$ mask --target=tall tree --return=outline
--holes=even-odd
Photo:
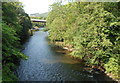
[[[61,3],[57,3],[52,5],[52,10],[49,14],[47,20],[47,25],[49,28],[49,39],[51,39],[53,41],[62,41],[66,43],[64,44],[68,44],[72,45],[74,50],[73,51],[71,54],[72,56],[77,57],[83,59],[86,63],[86,64],[98,66],[103,66],[106,70],[107,73],[111,73],[117,77],[118,77],[118,73],[119,71],[118,69],[120,64],[119,60],[120,50],[119,51],[120,45],[120,28],[119,30],[120,24],[120,19],[119,21],[120,15],[120,2],[107,2],[103,3],[97,2],[75,2],[73,3],[69,3],[65,5],[61,5]]]
[[[28,36],[28,31],[32,26],[29,16],[25,13],[22,7],[22,3],[18,2],[3,2],[2,5],[2,22],[3,20],[2,25],[3,29],[2,30],[2,37],[3,35],[2,40],[2,57],[3,55],[2,59],[3,73],[3,81],[14,81],[18,79],[14,73],[13,71],[16,69],[16,65],[18,64],[20,59],[25,59],[29,58],[25,55],[21,53],[20,49],[21,45],[20,43],[22,43],[24,39],[25,40]]]

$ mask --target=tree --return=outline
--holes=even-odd
[[[3,19],[2,25],[3,29],[2,30],[2,43],[3,41],[2,46],[2,60],[3,72],[3,76],[2,80],[5,81],[14,81],[18,80],[18,79],[14,73],[13,71],[16,69],[17,65],[18,64],[20,59],[27,59],[28,57],[22,53],[21,54],[20,47],[21,49],[21,44],[24,40],[28,38],[28,31],[32,26],[29,16],[26,14],[22,8],[22,3],[18,2],[3,2],[2,5],[2,21]]]
[[[67,5],[62,5],[59,3],[53,4],[51,8],[53,8],[52,9],[48,16],[47,21],[47,25],[49,28],[49,38],[53,41],[61,41],[65,42],[66,46],[68,44],[72,45],[74,50],[71,54],[72,56],[77,57],[84,60],[88,65],[102,66],[106,68],[106,72],[109,73],[111,73],[117,77],[118,77],[118,72],[119,72],[118,68],[120,64],[119,60],[117,59],[119,59],[120,49],[119,51],[120,45],[120,28],[119,30],[120,24],[120,15],[120,2],[111,3],[109,2],[104,3],[96,2],[76,2],[72,3],[68,3]]]

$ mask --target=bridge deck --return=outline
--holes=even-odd
[[[42,22],[46,23],[46,20],[35,19],[31,19],[32,22]]]

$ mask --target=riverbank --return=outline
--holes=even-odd
[[[67,54],[72,58],[74,58],[76,60],[82,62],[85,65],[85,68],[84,68],[86,71],[89,71],[90,73],[95,73],[97,71],[97,72],[104,73],[107,76],[110,77],[113,80],[118,82],[120,82],[120,80],[119,79],[118,80],[116,76],[112,75],[111,73],[106,73],[106,69],[103,66],[89,65],[88,64],[85,64],[85,60],[80,59],[79,57],[74,56],[71,54],[74,51],[74,49],[72,45],[66,45],[64,42],[59,42],[57,41],[57,42],[48,42],[54,46],[55,46],[64,50],[65,52],[64,54],[66,53]],[[69,53],[69,54],[68,54]]]

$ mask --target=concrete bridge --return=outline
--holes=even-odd
[[[36,19],[31,19],[32,22],[39,22],[46,23],[46,20]]]

